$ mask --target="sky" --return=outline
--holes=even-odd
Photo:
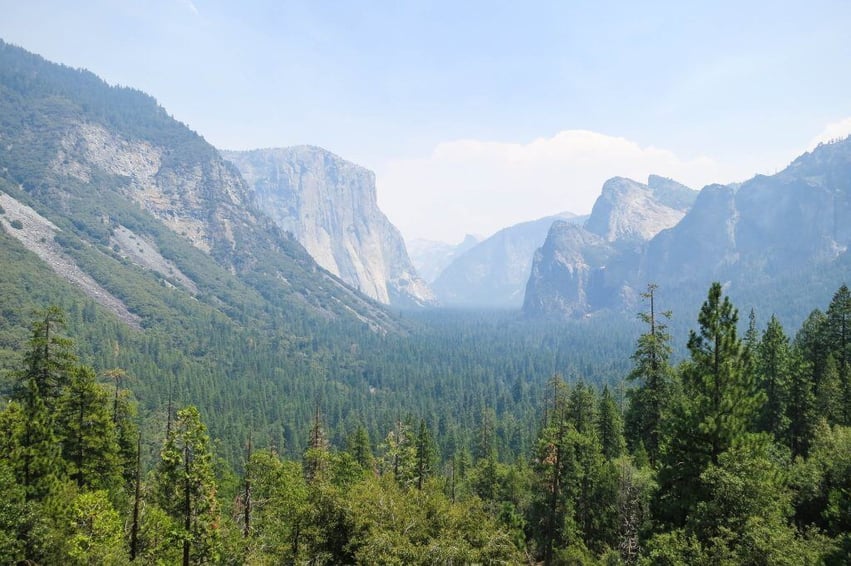
[[[778,171],[818,142],[851,134],[851,3],[846,0],[682,2],[581,0],[545,2],[456,1],[124,0],[0,0],[0,38],[55,61],[91,70],[110,83],[138,88],[154,96],[167,111],[223,150],[315,144],[375,171],[379,205],[406,238],[458,242],[468,233],[486,236],[506,226],[564,211],[588,213],[605,180],[616,175],[642,180],[652,173],[671,177],[696,188],[715,182],[728,183]]]

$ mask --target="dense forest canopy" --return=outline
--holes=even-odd
[[[471,411],[469,429],[430,405],[429,389],[411,389],[421,400],[385,421],[359,419],[333,433],[336,406],[321,396],[302,400],[310,409],[297,426],[302,442],[297,450],[253,428],[249,418],[238,430],[245,436],[229,451],[206,427],[222,415],[176,398],[172,389],[151,405],[135,402],[138,383],[126,370],[82,364],[78,353],[91,347],[68,338],[70,314],[57,307],[43,308],[31,322],[28,337],[18,351],[6,353],[9,388],[0,418],[0,481],[5,497],[0,512],[0,556],[5,564],[20,561],[119,564],[133,560],[148,563],[375,563],[766,564],[847,564],[851,475],[851,355],[851,293],[843,285],[823,311],[815,310],[793,336],[773,317],[761,324],[753,315],[745,325],[719,283],[712,284],[687,340],[687,357],[674,360],[662,293],[650,285],[633,355],[602,371],[598,383],[554,374],[532,392],[521,364],[508,370],[521,378],[505,384],[507,394],[460,407],[458,416]],[[527,348],[528,328],[520,325],[510,331],[517,342],[502,345],[518,353]],[[460,355],[483,336],[462,325]],[[499,317],[474,324],[490,330],[512,326]],[[430,328],[438,336],[459,322],[445,318]],[[511,357],[484,341],[481,351],[508,361]],[[416,366],[425,354],[415,349],[403,352]],[[468,387],[476,381],[460,369],[457,377]],[[384,346],[375,350],[391,358],[396,348]],[[425,344],[435,338],[422,329]]]

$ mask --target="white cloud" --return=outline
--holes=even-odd
[[[827,143],[833,140],[842,139],[850,135],[851,135],[851,117],[848,117],[831,123],[826,126],[821,133],[811,140],[808,149],[811,150],[815,148],[819,143]]]
[[[652,173],[670,177],[696,188],[712,182],[730,182],[750,176],[754,171],[733,171],[704,156],[685,159],[668,150],[642,145],[626,139],[583,130],[566,130],[548,138],[539,138],[527,143],[517,143],[471,140],[456,140],[438,144],[428,157],[390,161],[377,168],[378,195],[381,207],[408,238],[425,238],[453,242],[458,241],[467,233],[490,234],[503,227],[563,211],[582,213],[589,212],[605,180],[614,176],[622,176],[644,181]]]

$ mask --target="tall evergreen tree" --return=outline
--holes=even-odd
[[[122,469],[114,417],[110,413],[108,393],[95,381],[95,372],[90,368],[80,365],[72,374],[70,381],[58,402],[58,429],[61,440],[63,457],[69,464],[68,475],[80,487],[109,490],[120,487]]]
[[[175,421],[163,448],[157,470],[157,498],[160,505],[182,528],[179,534],[183,548],[183,564],[214,562],[219,558],[220,536],[218,531],[219,513],[216,495],[216,484],[213,469],[213,457],[207,432],[196,407],[189,406],[177,412]]]
[[[308,446],[304,455],[304,472],[307,482],[310,483],[323,479],[324,475],[327,470],[328,462],[328,444],[322,420],[319,404],[317,403],[314,410],[314,416],[312,425],[309,433]]]
[[[687,398],[692,402],[694,430],[704,439],[698,450],[705,452],[711,462],[716,465],[721,454],[728,449],[736,438],[752,428],[756,415],[764,400],[764,396],[757,391],[749,354],[737,335],[738,313],[727,296],[722,298],[721,284],[716,282],[712,286],[698,316],[699,332],[691,331],[688,344],[692,362],[686,369],[684,376]]]
[[[61,334],[65,327],[65,315],[58,306],[51,306],[39,313],[31,328],[31,333],[24,355],[24,370],[19,374],[18,397],[27,398],[33,390],[36,390],[49,411],[53,411],[58,399],[70,380],[71,374],[76,366],[77,359],[73,351],[73,342]],[[31,388],[30,382],[34,383],[35,389]]]
[[[788,424],[788,445],[793,457],[802,456],[807,456],[817,418],[811,368],[804,358],[798,347],[794,347],[791,353],[789,367],[788,401],[786,407],[786,417]]]
[[[626,432],[630,447],[634,451],[642,444],[653,466],[659,458],[660,436],[664,414],[672,393],[673,381],[673,372],[669,361],[671,353],[670,338],[665,321],[670,319],[671,314],[668,310],[657,314],[655,302],[655,293],[658,287],[652,283],[642,295],[649,303],[649,313],[639,313],[639,317],[648,327],[648,331],[639,337],[636,350],[632,357],[634,365],[628,380],[638,383],[638,387],[629,391],[629,404],[626,416]]]
[[[569,467],[566,463],[573,455],[567,445],[567,436],[571,427],[567,418],[568,389],[566,383],[556,374],[549,382],[545,421],[539,434],[533,461],[533,470],[535,477],[535,492],[530,525],[533,537],[537,539],[539,554],[545,564],[551,563],[556,548],[565,542],[571,529],[567,523],[573,519],[568,514],[569,510],[564,492],[565,475]]]
[[[346,440],[346,449],[363,469],[372,471],[374,463],[374,457],[368,432],[362,424],[359,424],[353,433],[348,436]]]
[[[683,368],[683,394],[671,417],[666,448],[659,475],[660,487],[655,510],[658,519],[673,525],[682,525],[687,515],[705,495],[700,476],[710,464],[717,466],[723,453],[753,428],[755,419],[764,399],[763,394],[757,390],[748,352],[737,334],[738,313],[727,296],[722,298],[721,284],[715,282],[711,287],[698,316],[699,331],[691,331],[688,343],[691,359]]]
[[[851,425],[851,292],[844,283],[834,295],[826,313],[827,322],[826,326],[828,349],[832,355],[837,365],[841,398],[841,424]]]
[[[789,342],[779,321],[773,315],[755,351],[758,384],[765,396],[765,401],[759,413],[757,426],[758,430],[767,432],[773,435],[776,440],[781,441],[787,438],[788,424],[787,409],[790,381],[790,357]]]
[[[424,481],[434,473],[437,459],[437,447],[433,438],[425,422],[425,420],[421,419],[417,436],[415,452],[416,466],[417,488],[422,491]]]

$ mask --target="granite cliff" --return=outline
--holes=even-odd
[[[366,295],[383,303],[401,307],[434,305],[434,296],[425,281],[418,276],[408,256],[402,235],[378,208],[374,173],[320,148],[307,145],[287,148],[254,150],[243,152],[222,151],[222,155],[237,166],[253,191],[258,207],[273,219],[280,228],[292,234],[320,265]]]

